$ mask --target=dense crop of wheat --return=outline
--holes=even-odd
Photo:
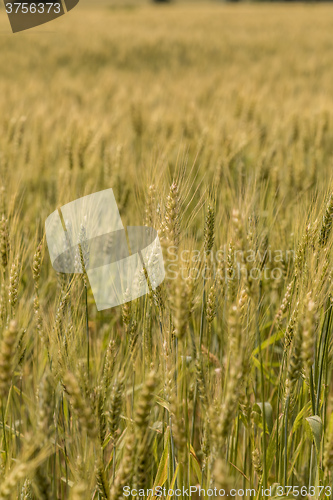
[[[124,485],[143,490],[154,486],[218,488],[256,489],[258,498],[263,498],[262,489],[271,486],[273,498],[278,486],[333,486],[332,311],[333,124],[333,11],[331,6],[238,5],[198,4],[107,6],[106,2],[99,6],[85,5],[45,27],[24,34],[10,35],[3,8],[0,12],[0,419],[0,499],[121,499]],[[151,294],[110,310],[98,312],[84,275],[58,275],[51,265],[44,234],[44,220],[56,208],[80,196],[112,187],[124,225],[151,225],[158,230],[164,253],[166,280]]]

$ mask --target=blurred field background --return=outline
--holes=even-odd
[[[331,254],[333,139],[333,6],[326,4],[227,4],[215,2],[176,2],[169,3],[85,1],[64,17],[39,28],[12,36],[2,3],[0,9],[0,251],[1,261],[0,340],[0,499],[57,498],[121,498],[122,487],[185,486],[255,488],[261,499],[260,486],[280,485],[332,487],[333,449],[332,389],[332,258]],[[155,293],[127,305],[97,314],[93,298],[81,276],[60,276],[52,269],[44,237],[44,219],[58,207],[81,196],[112,186],[125,225],[152,225],[158,230],[165,250],[166,281]],[[227,254],[217,266],[224,279],[210,268],[207,255],[227,247]],[[180,271],[181,265],[200,272],[208,268],[208,279],[185,280]],[[252,267],[270,271],[259,279],[235,275],[238,264],[247,272]],[[170,247],[178,255],[176,280],[170,279]],[[200,250],[200,262],[181,262],[180,254]],[[240,256],[251,250],[267,257],[245,263]],[[267,256],[267,250],[283,252],[283,258],[274,264]],[[328,490],[316,490],[314,498],[331,498]],[[90,370],[87,366],[87,333],[90,341]],[[276,280],[270,272],[277,266]]]

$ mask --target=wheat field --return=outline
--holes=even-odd
[[[333,441],[332,338],[333,96],[333,6],[325,5],[182,3],[155,5],[143,2],[85,2],[63,18],[29,32],[12,35],[2,4],[0,14],[0,499],[69,499],[172,498],[172,490],[179,490],[178,498],[220,498],[333,498]],[[154,292],[121,306],[98,312],[85,274],[64,275],[52,269],[45,237],[44,220],[59,207],[76,198],[112,187],[124,225],[149,225],[157,229],[163,249],[166,279]]]

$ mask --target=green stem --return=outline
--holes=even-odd
[[[90,347],[89,330],[88,311],[88,302],[87,291],[87,287],[85,284],[85,299],[86,319],[86,326],[87,346],[87,365],[88,381],[90,377]]]
[[[267,471],[266,448],[266,423],[265,400],[264,375],[263,364],[263,360],[261,346],[261,338],[259,324],[260,303],[261,299],[262,282],[260,280],[259,289],[259,296],[257,313],[256,324],[257,336],[259,355],[260,368],[261,388],[262,409],[263,425],[263,485],[266,490],[267,488]]]
[[[285,416],[284,437],[284,443],[285,447],[284,452],[284,487],[288,486],[287,485],[287,474],[288,454],[288,421],[289,409],[290,397],[289,393],[286,400],[285,411]]]
[[[204,317],[205,301],[205,282],[204,284],[202,302],[201,316],[200,323],[199,345],[199,349],[198,356],[201,357],[201,348],[203,336]],[[195,419],[197,403],[198,389],[198,382],[196,381],[194,394],[193,411],[192,419],[191,438],[190,442],[192,445],[194,440],[195,424]],[[206,270],[205,273],[206,275]]]
[[[312,442],[311,449],[310,463],[309,470],[309,490],[312,485],[313,487],[312,482],[312,478],[313,462],[313,458],[314,446]]]
[[[4,403],[2,398],[1,405],[2,418],[3,432],[4,443],[5,459],[5,464],[7,461],[7,445],[6,434],[5,425],[4,408]]]

